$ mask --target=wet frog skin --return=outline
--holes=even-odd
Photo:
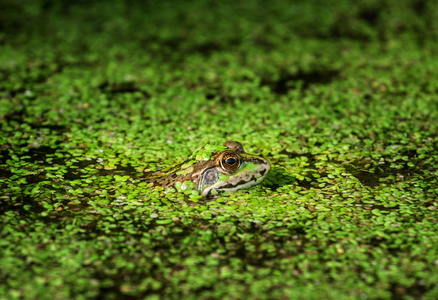
[[[269,161],[262,157],[246,153],[240,143],[235,141],[227,141],[224,145],[217,146],[207,145],[194,152],[190,159],[170,169],[163,173],[155,173],[148,181],[156,185],[161,186],[167,189],[172,187],[178,190],[183,185],[190,186],[199,191],[202,196],[208,196],[214,189],[218,192],[235,191],[253,186],[261,182],[267,175],[271,168]]]

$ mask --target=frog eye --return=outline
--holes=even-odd
[[[240,164],[240,160],[238,155],[233,152],[225,152],[220,159],[220,167],[224,170],[230,172],[235,171],[239,168]]]
[[[231,165],[235,164],[236,161],[235,158],[228,158],[226,161],[227,164]]]

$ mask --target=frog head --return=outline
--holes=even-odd
[[[270,165],[269,161],[262,157],[245,152],[242,145],[238,142],[234,141],[229,141],[222,145],[207,145],[195,151],[189,159],[182,163],[168,170],[164,173],[158,173],[149,180],[155,184],[168,188],[172,187],[178,190],[183,190],[187,188],[198,190],[202,196],[207,196],[214,190],[218,192],[235,191],[253,186],[259,183],[266,177],[270,170]]]
[[[269,161],[262,157],[245,152],[242,145],[238,142],[234,141],[229,141],[224,144],[225,149],[213,152],[207,164],[203,165],[193,177],[195,180],[195,186],[202,196],[207,196],[214,190],[220,192],[235,191],[253,186],[261,182],[266,177],[270,170],[270,165]]]

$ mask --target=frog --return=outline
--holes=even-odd
[[[198,149],[185,161],[163,172],[156,172],[147,180],[156,186],[160,186],[167,190],[181,190],[190,189],[197,190],[204,198],[216,193],[231,192],[251,187],[260,183],[266,178],[271,169],[270,162],[262,156],[246,153],[241,143],[236,141],[228,141],[221,145],[214,145],[208,144]]]

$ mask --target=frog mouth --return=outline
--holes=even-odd
[[[231,192],[250,187],[259,184],[267,175],[271,169],[269,161],[262,158],[252,157],[250,158],[245,158],[240,170],[234,174],[226,175],[226,180],[222,180],[203,189],[201,193],[202,196],[208,196],[212,190],[216,190],[220,192]]]

